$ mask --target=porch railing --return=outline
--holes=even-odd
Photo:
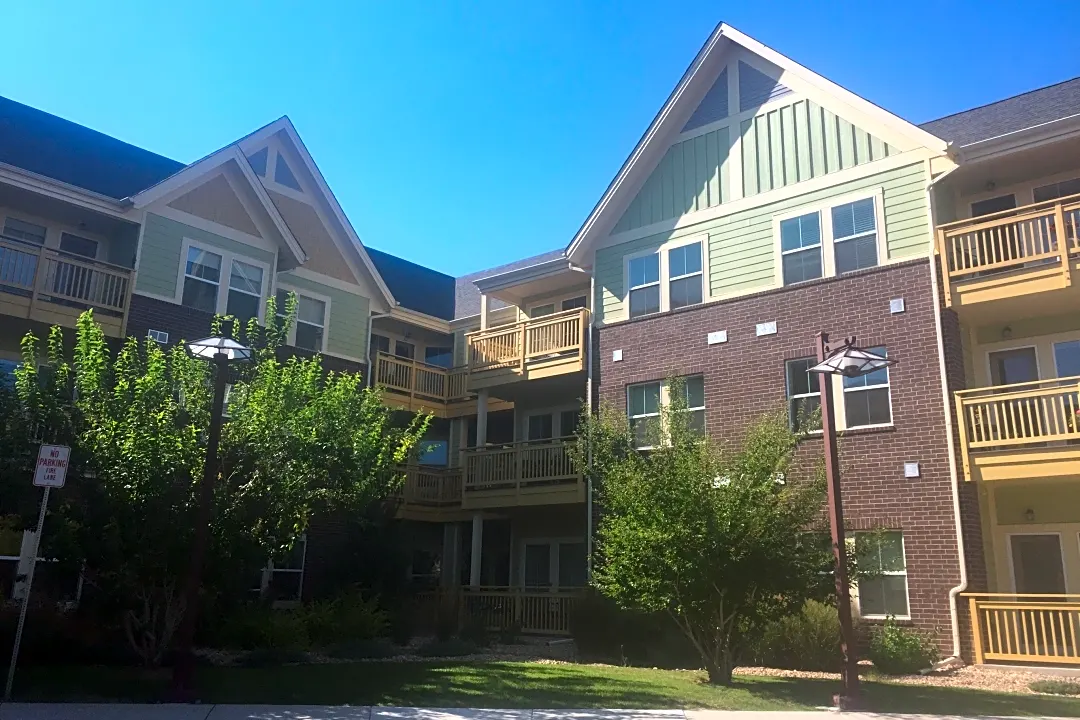
[[[451,614],[461,625],[469,618],[476,618],[490,631],[517,629],[526,634],[553,635],[570,635],[574,608],[582,594],[580,590],[549,590],[514,587],[481,587],[477,588],[441,588],[417,593],[413,598],[423,619],[433,620],[441,614]]]
[[[942,225],[937,228],[938,251],[941,258],[947,305],[952,303],[952,286],[991,273],[1030,267],[1059,267],[1063,275],[1064,284],[1071,284],[1071,269],[1067,258],[1080,252],[1080,194]]]
[[[402,498],[406,504],[429,506],[450,506],[460,504],[462,495],[462,480],[460,468],[446,468],[412,465],[402,467],[406,478],[402,490]]]
[[[466,389],[467,368],[461,367],[449,369],[410,359],[379,352],[376,357],[374,382],[396,394],[429,401],[448,402],[466,399],[469,395]]]
[[[506,368],[523,372],[529,364],[551,359],[570,357],[582,357],[585,344],[585,330],[588,325],[588,310],[583,308],[567,311],[466,334],[468,348],[469,372],[476,372]]]
[[[970,457],[972,453],[1040,445],[1048,442],[1080,440],[1080,376],[959,391],[955,393],[964,469],[970,480]]]
[[[44,303],[50,303],[94,310],[99,313],[123,317],[129,304],[132,270],[107,263],[87,259],[11,238],[0,237],[0,292],[22,296],[30,299],[30,314]]]
[[[582,477],[573,461],[572,450],[576,440],[573,436],[546,441],[519,442],[506,445],[467,449],[463,451],[465,474],[464,489],[466,493],[490,490],[515,489],[519,492],[534,487],[580,483]]]
[[[995,661],[1067,664],[1080,664],[1080,595],[971,594],[967,596],[973,636],[975,663],[980,664],[988,660]]]

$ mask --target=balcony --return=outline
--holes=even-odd
[[[1080,665],[1080,644],[1077,637],[1080,632],[1080,595],[1042,595],[974,594],[968,596],[970,618],[973,632],[974,658],[976,665],[990,661],[1069,665]]]
[[[571,437],[546,441],[522,442],[499,446],[463,450],[464,484],[461,507],[471,509],[576,503],[585,501],[585,491],[583,477],[574,464],[571,453],[576,439]]]
[[[1080,270],[1080,194],[939,226],[937,230],[938,253],[941,258],[946,306],[971,314],[976,320],[1004,320],[1063,311],[1080,299],[1080,286],[1073,284],[1073,275]]]
[[[955,394],[963,467],[966,479],[984,481],[1080,475],[1080,376],[960,391]]]
[[[583,593],[578,589],[553,590],[513,587],[495,587],[463,588],[451,587],[417,593],[414,600],[418,615],[416,619],[420,625],[435,627],[441,618],[456,617],[460,626],[471,618],[478,618],[489,631],[499,632],[515,628],[526,634],[566,636],[571,635],[571,621],[575,605]]]
[[[430,466],[406,465],[399,469],[405,476],[405,481],[398,495],[400,503],[399,516],[408,519],[434,519],[447,513],[460,509],[462,497],[462,474],[460,468],[447,468]]]
[[[380,352],[376,357],[374,372],[374,383],[382,388],[385,403],[405,410],[430,412],[439,417],[454,417],[475,412],[475,402],[470,402],[473,396],[466,390],[467,368],[463,367],[449,369]]]
[[[6,237],[0,237],[0,313],[53,325],[73,327],[78,316],[87,309],[93,310],[95,319],[109,336],[123,337],[132,286],[132,270],[102,262],[90,260]]]
[[[469,389],[479,389],[524,380],[538,379],[581,372],[585,369],[585,335],[588,324],[588,309],[575,309],[467,334]]]

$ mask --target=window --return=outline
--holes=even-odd
[[[585,308],[587,305],[587,297],[583,295],[561,301],[560,309],[563,311],[574,309]]]
[[[6,218],[3,230],[3,235],[9,238],[15,239],[39,245],[44,245],[47,233],[46,227],[20,220],[12,217]]]
[[[260,584],[261,595],[268,597],[275,602],[294,603],[300,601],[302,596],[304,567],[305,563],[307,539],[305,534],[297,538],[289,551],[276,558],[272,558],[262,572],[262,580]]]
[[[636,447],[640,449],[646,449],[652,447],[655,441],[660,417],[661,391],[661,382],[630,385],[627,390],[628,397],[627,402],[629,422],[634,435]]]
[[[1003,211],[1014,209],[1016,206],[1015,196],[1012,194],[1005,195],[976,202],[971,204],[971,213],[972,217],[977,217]]]
[[[446,466],[448,463],[448,442],[445,440],[426,440],[418,442],[418,461],[420,465],[439,466]]]
[[[551,576],[550,572],[551,560],[550,545],[546,543],[526,543],[524,547],[524,587],[545,588],[551,586]]]
[[[326,309],[326,305],[324,301],[299,294],[298,301],[294,347],[320,352],[323,351]]]
[[[820,220],[820,213],[815,212],[780,221],[781,250],[783,271],[783,284],[788,285],[822,277],[823,273]]]
[[[63,252],[91,259],[96,259],[98,250],[98,241],[66,233],[62,233],[59,248]]]
[[[253,170],[260,176],[265,176],[266,174],[268,155],[268,148],[264,147],[247,158]]]
[[[690,415],[689,426],[691,431],[703,437],[705,433],[705,406],[704,377],[700,375],[685,377],[683,386],[684,400],[686,406],[685,411]]]
[[[561,437],[568,437],[576,435],[580,415],[578,410],[565,410],[560,412],[560,421],[559,432]]]
[[[1054,352],[1056,372],[1058,377],[1069,377],[1080,376],[1080,340],[1072,340],[1074,341],[1059,342],[1054,344]]]
[[[865,268],[877,266],[878,261],[875,205],[872,197],[854,202],[834,207],[831,211],[832,229],[836,274],[842,274]]]
[[[184,282],[181,303],[185,306],[211,313],[217,312],[217,301],[221,274],[222,256],[191,245],[188,249],[184,273]]]
[[[585,544],[579,539],[554,540],[537,539],[524,541],[522,564],[522,584],[527,588],[571,588],[584,587],[586,583],[586,559]]]
[[[668,251],[669,306],[674,309],[702,303],[702,284],[703,278],[702,269],[701,242],[695,242]]]
[[[553,436],[554,429],[553,424],[553,416],[550,412],[528,416],[527,425],[528,441],[550,440]]]
[[[855,550],[859,570],[868,572],[868,577],[860,578],[857,583],[859,614],[864,617],[882,617],[891,616],[905,618],[909,616],[907,578],[903,536],[901,532],[896,531],[855,533]]]
[[[237,260],[232,260],[226,309],[226,314],[234,316],[242,323],[253,317],[258,318],[262,293],[263,269],[257,266]]]
[[[889,372],[887,367],[859,377],[843,377],[843,385],[846,428],[852,428],[888,424],[892,422],[889,380]],[[887,357],[886,349],[882,347],[868,348],[871,353]]]
[[[585,587],[586,583],[586,561],[585,544],[581,542],[558,543],[558,587],[565,588]]]
[[[415,358],[415,345],[406,341],[396,340],[395,343],[395,350],[394,354],[398,357],[402,358],[411,359]]]
[[[660,257],[657,252],[646,256],[630,259],[629,264],[629,318],[634,318],[660,311],[660,273],[659,269]]]
[[[449,347],[427,347],[425,350],[425,362],[429,364],[445,368],[452,368],[453,358],[453,349]]]
[[[803,358],[785,362],[786,378],[786,391],[788,402],[790,423],[793,430],[797,431],[806,429],[806,425],[820,408],[821,398],[818,378],[810,373],[808,369],[816,365],[816,360],[812,358]]]
[[[302,191],[298,181],[283,157],[279,151],[276,156],[274,178],[274,182],[297,191]]]
[[[371,334],[371,354],[373,358],[378,352],[390,354],[390,338],[376,334]]]
[[[555,310],[555,305],[552,303],[532,307],[529,311],[529,318],[536,318],[548,315],[554,314]]]
[[[0,387],[6,387],[10,389],[14,388],[16,378],[15,371],[19,366],[21,362],[10,360],[0,359]]]
[[[1034,188],[1033,191],[1033,200],[1037,203],[1056,199],[1073,195],[1080,194],[1080,178],[1074,178]]]

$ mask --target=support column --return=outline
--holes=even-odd
[[[470,561],[470,586],[476,588],[480,586],[481,579],[482,559],[483,527],[483,516],[480,512],[473,514],[472,521],[471,554]]]
[[[488,311],[489,307],[488,296],[485,294],[481,294],[480,321],[480,330],[486,330],[488,327]]]
[[[460,524],[456,522],[444,523],[443,530],[443,559],[440,580],[440,585],[444,587],[454,587],[458,585],[460,576],[459,565],[460,531],[461,532]]]
[[[477,447],[483,447],[487,442],[488,399],[489,394],[487,389],[482,389],[477,392],[477,434],[476,443]]]

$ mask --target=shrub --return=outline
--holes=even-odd
[[[939,655],[936,645],[931,638],[913,629],[899,626],[890,616],[883,625],[872,633],[869,645],[869,657],[878,671],[890,675],[912,674],[929,667],[938,659]]]
[[[765,626],[761,636],[753,643],[746,653],[746,661],[753,664],[774,668],[813,671],[840,671],[842,664],[840,645],[840,625],[836,608],[818,601],[808,601],[798,613],[772,622]]]
[[[459,624],[457,609],[448,603],[441,603],[438,608],[437,613],[435,631],[436,639],[441,642],[445,642],[451,640],[457,632]]]
[[[417,654],[426,657],[458,657],[476,653],[479,649],[475,644],[460,638],[453,638],[444,641],[440,640],[432,640],[417,649]]]
[[[416,608],[410,604],[397,609],[391,616],[389,620],[389,628],[390,638],[396,645],[407,646],[415,635],[416,623]]]
[[[697,652],[670,617],[659,613],[647,614],[619,608],[614,601],[590,590],[575,606],[571,619],[571,630],[580,659],[587,661],[664,668],[698,668],[701,663]]]
[[[328,655],[333,658],[346,659],[377,659],[390,657],[397,654],[398,650],[386,640],[380,639],[373,640],[355,640],[334,644],[328,650]]]
[[[377,598],[364,598],[360,592],[355,590],[339,595],[331,600],[312,603],[302,610],[308,635],[315,645],[326,646],[345,641],[370,640],[384,633],[388,626],[388,614],[378,606]]]
[[[460,639],[473,645],[479,647],[486,647],[490,645],[491,641],[491,637],[484,619],[480,616],[476,615],[469,615],[465,620],[458,635]]]
[[[269,647],[253,650],[246,654],[240,662],[241,667],[254,668],[276,666],[293,663],[302,663],[308,661],[308,654],[304,651],[296,648]]]
[[[1035,681],[1029,684],[1029,688],[1032,692],[1060,695],[1076,696],[1080,694],[1080,683],[1069,680],[1044,679]]]
[[[250,604],[242,606],[225,618],[209,640],[218,647],[242,650],[263,650],[267,649],[290,650],[306,650],[310,644],[305,615],[299,610],[273,610],[268,605]]]
[[[505,628],[501,629],[498,633],[498,642],[505,645],[514,644],[520,641],[522,630],[521,622],[515,622]]]

